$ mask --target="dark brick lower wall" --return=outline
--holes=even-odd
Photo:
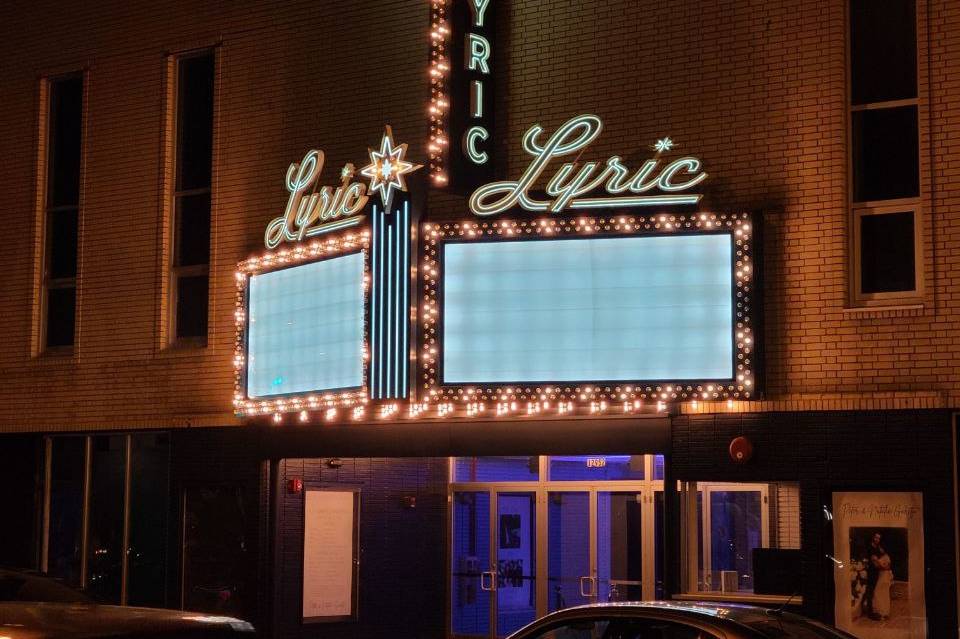
[[[446,573],[445,569],[447,460],[443,458],[359,458],[343,460],[340,468],[330,468],[324,459],[288,459],[280,463],[284,489],[281,498],[277,617],[278,636],[308,639],[314,637],[359,639],[402,635],[407,639],[427,638],[438,639],[444,636],[446,603]],[[285,488],[287,480],[301,477],[305,489],[336,485],[360,487],[360,555],[358,619],[353,622],[326,624],[301,624],[303,528],[303,493],[291,494]],[[404,497],[416,497],[416,508],[404,507]]]
[[[827,557],[833,554],[832,530],[823,510],[831,505],[831,492],[842,490],[905,490],[922,492],[924,505],[924,545],[926,605],[930,637],[957,636],[957,593],[955,556],[952,416],[949,411],[886,411],[882,412],[823,412],[682,416],[673,421],[672,448],[673,475],[677,480],[749,482],[776,481],[799,481],[801,493],[802,584],[805,614],[829,621],[833,621],[833,564]],[[754,445],[754,458],[746,464],[734,464],[727,453],[730,440],[740,435],[748,437]]]

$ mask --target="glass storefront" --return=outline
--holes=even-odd
[[[663,479],[665,459],[658,455],[586,455],[580,456],[476,458],[456,458],[451,461],[450,501],[451,594],[450,627],[454,636],[502,637],[547,613],[567,607],[598,602],[664,598],[662,541],[665,534]],[[799,546],[799,487],[789,483],[689,483],[680,485],[688,518],[682,526],[686,547],[686,591],[707,596],[754,595],[755,573],[790,561]]]
[[[653,524],[663,518],[654,504],[662,502],[662,480],[649,479],[663,463],[650,455],[588,455],[545,457],[457,458],[451,461],[450,501],[451,505],[451,598],[450,625],[453,636],[503,637],[548,612],[575,605],[601,601],[654,599],[662,589],[656,556],[660,551]]]
[[[102,603],[166,606],[166,524],[169,513],[169,434],[145,432],[136,434],[60,436],[47,438],[46,502],[41,567],[48,573],[82,589]]]

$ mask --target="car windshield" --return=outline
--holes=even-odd
[[[91,599],[82,593],[52,578],[38,574],[13,570],[0,570],[0,601],[6,602],[17,601],[71,603],[92,603]]]

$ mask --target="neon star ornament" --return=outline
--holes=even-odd
[[[672,149],[675,144],[673,140],[669,137],[664,137],[666,138],[658,139],[657,141],[652,147],[655,151],[660,152],[668,151]]]
[[[361,175],[370,179],[370,193],[379,192],[383,206],[385,211],[390,212],[394,188],[403,191],[407,190],[404,176],[418,169],[422,166],[404,160],[408,147],[406,143],[397,146],[393,139],[391,126],[387,125],[382,139],[379,151],[371,148],[369,152],[371,162],[360,171]]]

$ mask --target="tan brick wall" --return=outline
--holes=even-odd
[[[233,266],[262,244],[262,229],[284,206],[283,173],[307,148],[319,146],[328,154],[324,182],[331,183],[343,162],[361,162],[387,122],[420,160],[426,158],[428,7],[426,0],[375,2],[63,2],[14,0],[0,8],[0,181],[7,238],[0,260],[0,376],[3,380],[0,430],[110,428],[237,423],[231,413],[233,334]],[[732,410],[954,406],[960,398],[955,361],[960,353],[960,281],[952,275],[960,260],[960,73],[960,5],[949,0],[919,1],[921,168],[925,221],[923,247],[926,292],[921,309],[847,312],[845,2],[812,0],[644,2],[578,2],[530,0],[502,4],[496,62],[500,100],[497,148],[511,175],[523,169],[520,135],[534,121],[553,128],[576,113],[597,112],[607,128],[589,152],[600,159],[616,153],[635,163],[658,137],[670,134],[684,151],[700,156],[708,173],[706,208],[762,212],[765,227],[766,402],[734,405]],[[208,348],[171,351],[164,346],[170,208],[166,205],[169,165],[169,53],[218,44],[218,88],[211,268],[211,328]],[[40,76],[83,67],[88,70],[77,346],[73,357],[35,356],[40,251],[37,160],[42,143],[39,124]],[[432,193],[431,212],[444,215],[465,213],[464,199]],[[729,410],[725,404],[684,410]]]

